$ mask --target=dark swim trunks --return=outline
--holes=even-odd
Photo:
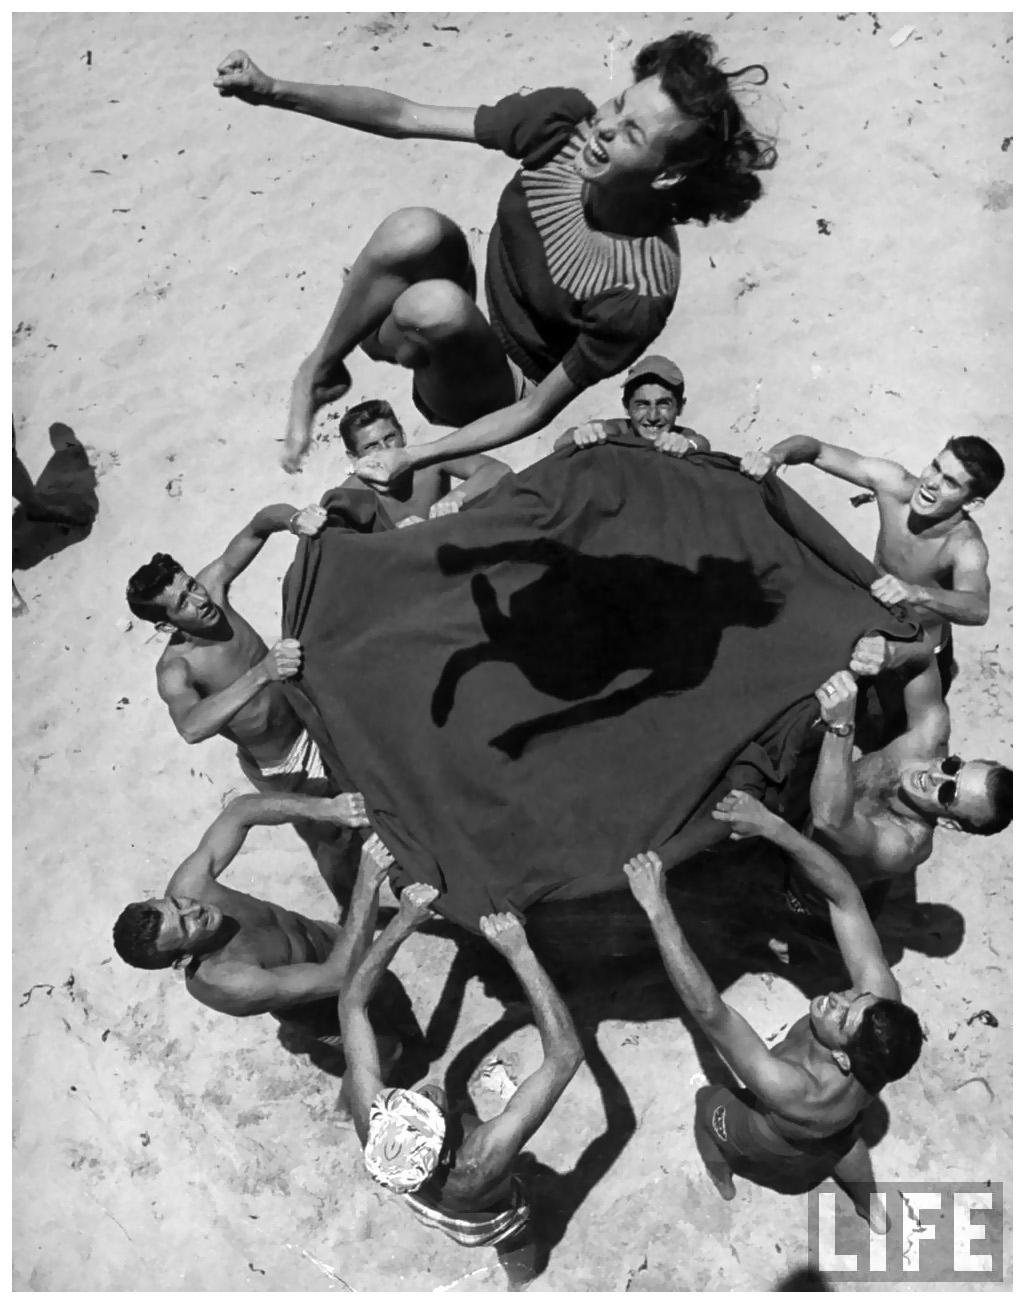
[[[730,1089],[722,1086],[710,1086],[700,1090],[696,1098],[698,1119],[715,1137],[719,1148],[731,1166],[744,1161],[771,1169],[779,1176],[810,1178],[817,1174],[826,1177],[848,1152],[859,1136],[861,1115],[841,1131],[826,1138],[784,1138],[760,1110],[748,1104]]]

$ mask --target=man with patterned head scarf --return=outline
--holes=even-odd
[[[368,950],[339,1004],[339,1018],[347,1066],[347,1087],[367,1171],[377,1182],[403,1197],[417,1218],[467,1247],[496,1246],[513,1285],[521,1285],[532,1275],[534,1252],[528,1233],[530,1211],[525,1192],[511,1169],[521,1149],[548,1116],[584,1058],[568,1008],[534,954],[518,919],[508,912],[480,918],[481,933],[510,963],[525,990],[542,1039],[543,1063],[521,1083],[501,1114],[485,1123],[469,1110],[453,1109],[441,1087],[428,1083],[413,1091],[386,1087],[367,1011],[368,1001],[403,941],[428,920],[438,889],[417,883],[402,890],[399,912]]]

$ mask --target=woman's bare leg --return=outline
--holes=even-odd
[[[437,424],[460,426],[514,402],[515,388],[505,351],[484,315],[464,289],[450,281],[425,280],[412,286],[401,295],[378,333],[378,340],[398,364],[413,371],[415,388],[421,402]]]
[[[422,280],[444,280],[467,289],[473,286],[473,269],[466,240],[460,228],[448,218],[428,208],[410,208],[397,211],[382,222],[361,252],[344,283],[336,305],[317,345],[301,366],[293,383],[285,453],[286,459],[297,463],[308,446],[314,414],[321,405],[343,396],[351,385],[345,358],[364,340],[373,357],[388,357],[378,346],[375,337],[402,293]]]

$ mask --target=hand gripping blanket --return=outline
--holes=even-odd
[[[707,813],[730,785],[770,794],[780,808],[805,802],[820,736],[814,692],[830,674],[846,667],[856,639],[875,630],[901,640],[918,637],[918,627],[891,614],[867,593],[876,569],[798,495],[772,476],[760,485],[740,475],[737,459],[720,453],[673,460],[629,433],[587,450],[563,450],[504,481],[458,514],[399,530],[392,528],[370,489],[327,493],[328,524],[318,539],[302,541],[284,583],[284,635],[302,640],[305,666],[289,692],[339,785],[362,791],[371,823],[396,858],[395,887],[418,881],[439,886],[438,910],[473,930],[485,913],[623,889],[622,865],[631,855],[653,847],[674,865],[726,833]]]

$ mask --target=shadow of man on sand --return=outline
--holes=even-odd
[[[552,540],[513,541],[471,550],[443,544],[438,551],[439,567],[448,575],[509,562],[541,566],[545,571],[509,596],[508,615],[502,613],[494,586],[479,569],[471,580],[471,590],[486,638],[481,643],[455,651],[444,667],[432,698],[432,720],[442,727],[453,710],[459,682],[480,665],[510,662],[538,692],[575,705],[519,724],[489,741],[513,759],[538,735],[617,716],[655,696],[696,688],[713,667],[724,629],[731,626],[764,627],[776,620],[784,598],[766,584],[773,567],[759,574],[750,562],[714,556],[703,556],[694,570],[645,555],[588,556]],[[631,671],[641,673],[635,682],[604,692],[618,678]]]
[[[14,453],[13,492],[20,505],[12,517],[12,563],[15,570],[26,571],[89,536],[98,512],[97,476],[85,450],[72,428],[57,421],[49,427],[50,442],[54,451],[34,485],[15,449]]]

